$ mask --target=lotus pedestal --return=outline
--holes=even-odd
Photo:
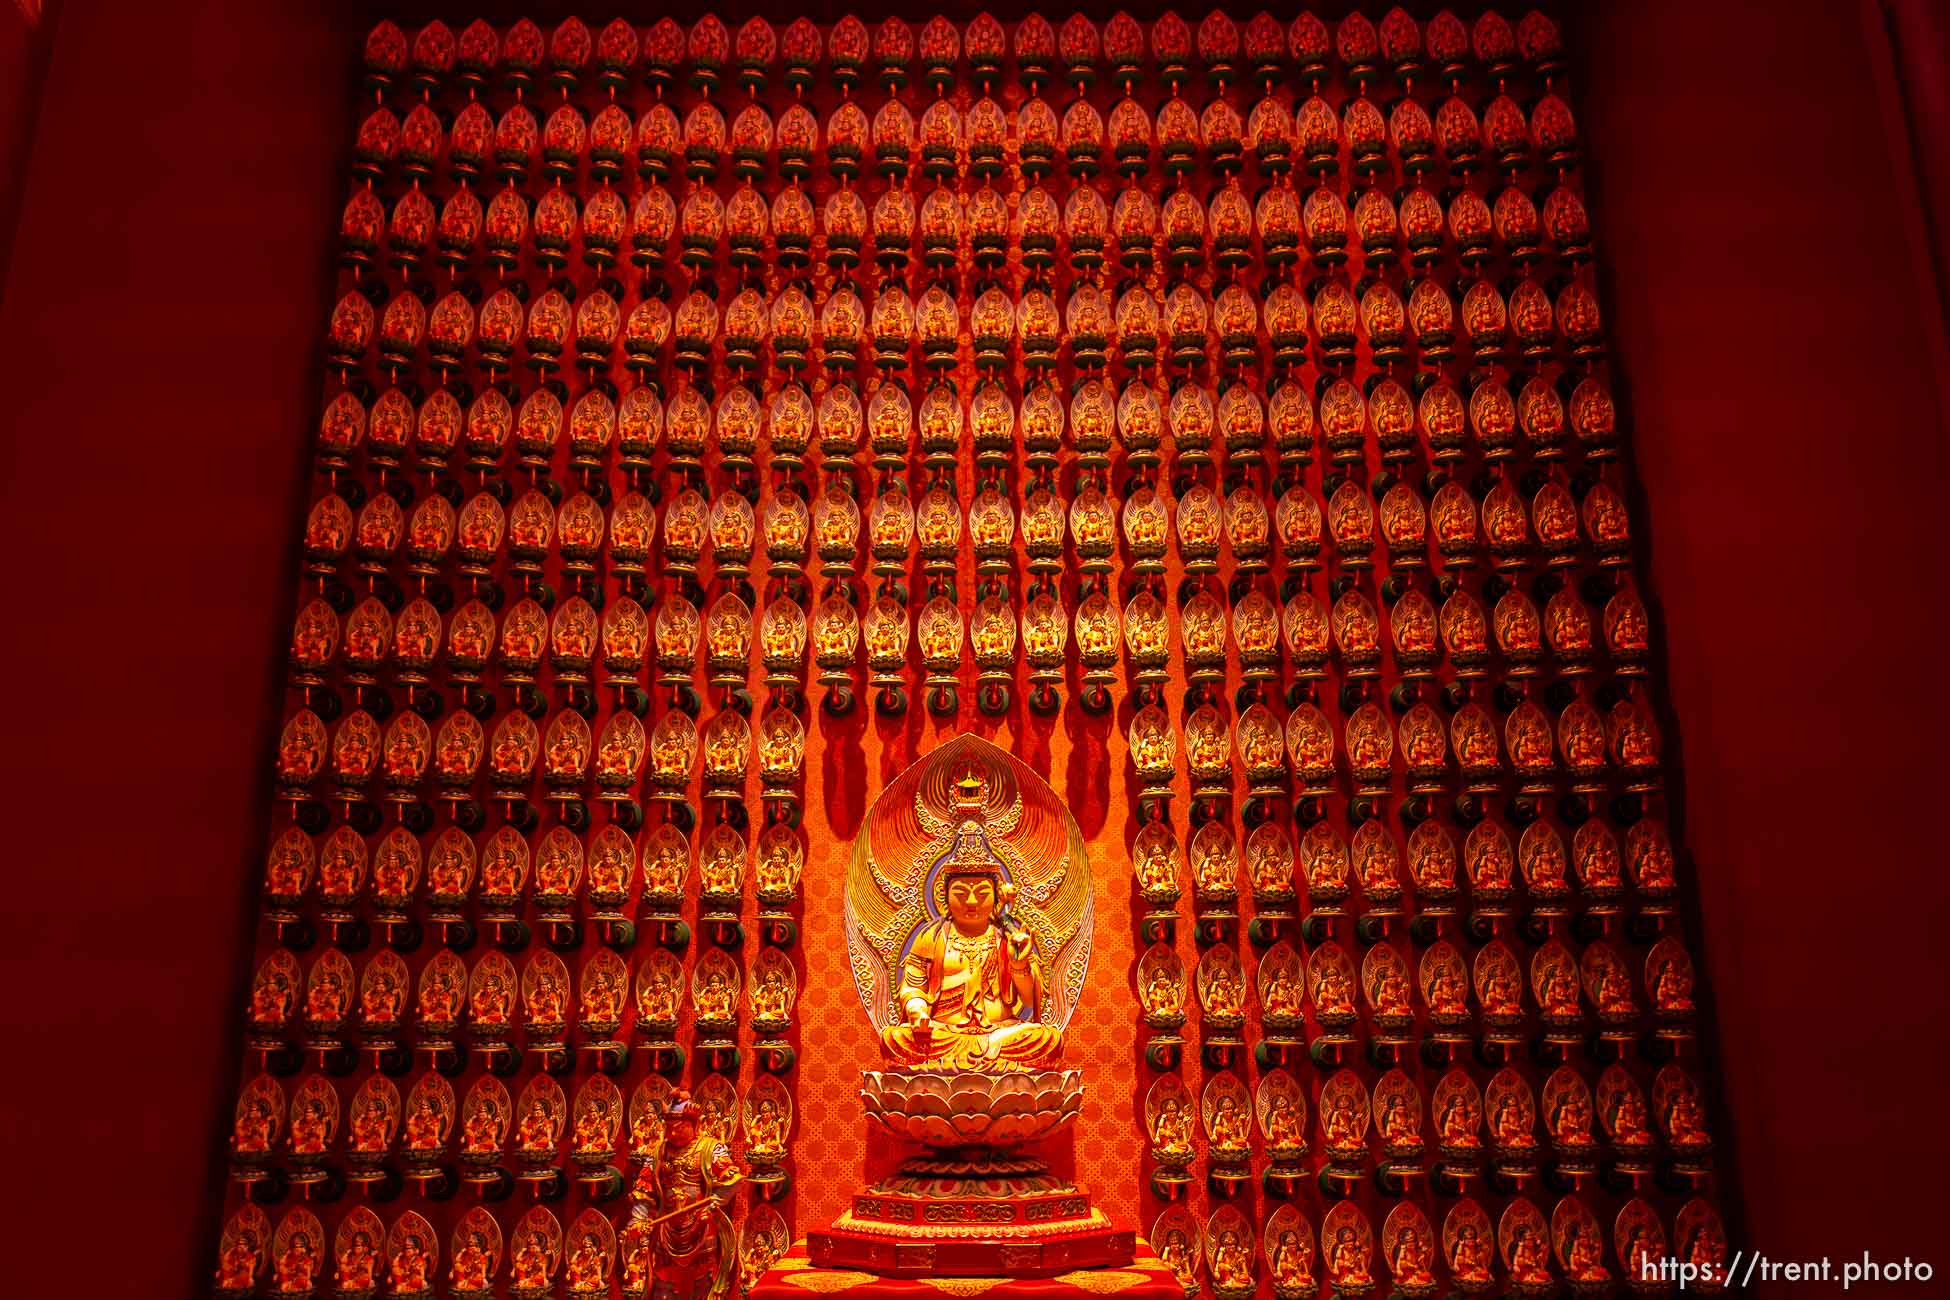
[[[815,1267],[858,1269],[886,1276],[1046,1277],[1081,1269],[1130,1265],[1135,1253],[1135,1233],[1114,1228],[1081,1188],[1053,1174],[1044,1161],[1019,1147],[1051,1136],[1072,1124],[1082,1107],[1081,1071],[1051,1070],[1012,1074],[864,1072],[861,1091],[869,1119],[900,1139],[922,1143],[928,1151],[905,1161],[894,1175],[853,1198],[853,1207],[826,1231],[809,1233],[809,1254]]]

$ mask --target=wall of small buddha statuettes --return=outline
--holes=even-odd
[[[1146,1158],[1094,1183],[1198,1294],[1532,1291],[1636,1282],[1642,1259],[1723,1253],[1658,716],[1560,38],[1544,15],[1416,18],[1386,15],[1044,20],[634,23],[375,28],[363,52],[370,107],[355,131],[283,733],[216,1284],[223,1294],[645,1294],[655,1261],[622,1209],[677,1088],[751,1173],[736,1210],[746,1282],[831,1211],[836,1189],[793,1184],[798,1158],[860,1151],[802,1131],[807,1108],[852,1114],[849,1057],[804,1088],[806,1022],[855,1012],[827,945],[800,940],[833,901],[876,757],[969,729],[1019,745],[1058,732],[1099,759],[1067,770],[1098,874],[1133,903],[1099,915],[1115,1032],[1088,1036],[1095,1120]]]

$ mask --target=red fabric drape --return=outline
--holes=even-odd
[[[28,158],[43,87],[54,22],[53,9],[42,0],[18,0],[0,10],[0,296],[4,296],[4,282],[20,208]]]
[[[1950,321],[1950,9],[1931,0],[1879,0],[1879,7],[1895,68],[1895,87],[1907,133],[1908,161],[1912,165],[1926,243],[1925,251],[1933,276],[1939,321]]]
[[[1889,84],[1871,56],[1859,6],[1730,4],[1651,0],[1578,10],[1588,94],[1580,121],[1591,141],[1594,220],[1615,268],[1609,300],[1620,369],[1630,376],[1635,460],[1651,510],[1646,552],[1660,595],[1674,710],[1683,721],[1682,820],[1698,862],[1704,972],[1716,989],[1738,1241],[1852,1258],[1897,1255],[1931,1233],[1933,1207],[1898,1164],[1877,1163],[1901,1150],[1916,1170],[1950,1159],[1945,1136],[1925,1121],[1927,1103],[1881,1074],[1898,1057],[1903,1078],[1940,1073],[1950,1005],[1931,933],[1950,905],[1945,881],[1913,869],[1941,783],[1937,739],[1950,723],[1942,693],[1922,688],[1900,705],[1881,674],[1942,637],[1940,498],[1949,467],[1904,221],[1909,214],[1878,104]],[[1837,919],[1857,899],[1844,864],[1873,864],[1876,882],[1861,904],[1874,922]],[[1809,1194],[1822,1185],[1851,1187],[1839,1198]]]

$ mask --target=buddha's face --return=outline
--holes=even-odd
[[[947,891],[947,903],[951,918],[959,929],[969,933],[984,928],[991,922],[995,910],[996,892],[993,881],[980,877],[962,877],[949,880]]]

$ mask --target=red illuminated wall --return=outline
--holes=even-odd
[[[249,932],[247,905],[269,810],[237,811],[268,769],[306,430],[317,412],[316,348],[329,305],[325,254],[343,186],[317,160],[339,157],[352,110],[347,58],[372,16],[354,7],[195,2],[171,7],[74,2],[64,6],[0,317],[5,638],[8,940],[0,949],[9,1055],[4,1113],[10,1180],[44,1222],[15,1223],[11,1287],[35,1295],[87,1270],[96,1296],[198,1294],[205,1288]],[[1927,945],[1950,918],[1933,815],[1945,707],[1929,683],[1941,624],[1938,561],[1945,427],[1881,96],[1857,5],[1700,4],[1609,4],[1571,29],[1596,226],[1614,276],[1606,302],[1645,494],[1650,581],[1666,646],[1685,837],[1692,850],[1732,1142],[1722,1166],[1744,1210],[1733,1244],[1800,1253],[1927,1253],[1928,1187],[1949,1155],[1934,1110],[1949,992]],[[112,1277],[93,1273],[104,1248],[122,1262]]]

